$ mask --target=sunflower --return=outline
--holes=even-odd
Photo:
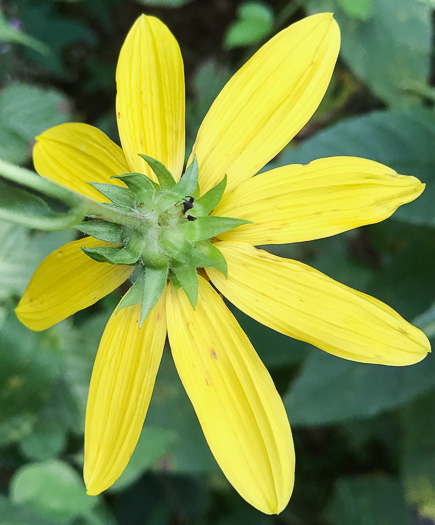
[[[321,14],[302,19],[273,37],[233,76],[216,99],[200,127],[184,176],[184,81],[182,56],[175,38],[160,20],[143,15],[135,22],[121,49],[116,75],[117,87],[116,113],[122,150],[97,128],[72,122],[51,128],[38,137],[34,152],[34,166],[40,175],[105,205],[105,220],[88,219],[79,228],[90,236],[70,243],[49,255],[36,271],[16,311],[20,320],[30,329],[43,330],[104,297],[132,276],[134,284],[109,320],[102,337],[92,375],[86,414],[84,477],[89,495],[97,495],[112,485],[125,469],[142,430],[167,335],[174,361],[211,450],[227,479],[250,504],[266,513],[279,513],[287,504],[293,488],[295,460],[292,438],[286,412],[271,378],[242,329],[217,292],[260,323],[343,358],[367,363],[406,365],[420,361],[431,348],[425,335],[380,301],[341,284],[303,263],[273,255],[255,246],[304,241],[326,237],[387,218],[400,206],[417,198],[425,187],[416,178],[402,175],[377,162],[353,157],[322,158],[307,165],[286,166],[256,174],[295,136],[313,115],[327,89],[339,50],[339,29],[331,14]]]

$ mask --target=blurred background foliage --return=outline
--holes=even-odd
[[[293,429],[297,453],[296,488],[289,506],[279,517],[264,516],[247,505],[227,483],[209,452],[195,416],[178,379],[168,351],[164,355],[146,424],[131,462],[119,481],[101,497],[86,497],[81,476],[84,412],[92,365],[103,328],[121,293],[116,292],[96,305],[42,333],[29,332],[14,316],[13,309],[38,263],[55,248],[73,238],[72,232],[43,233],[1,222],[0,231],[0,525],[207,525],[268,524],[311,525],[434,525],[435,519],[435,359],[431,356],[409,369],[349,363],[268,330],[239,312],[234,311],[272,375],[284,400]],[[131,24],[142,11],[162,18],[179,40],[185,62],[187,82],[187,137],[189,150],[202,117],[226,80],[263,42],[290,23],[314,12],[333,11],[342,31],[342,50],[330,89],[313,119],[272,165],[303,162],[330,155],[358,155],[386,163],[402,173],[415,175],[428,184],[424,195],[385,222],[320,241],[269,248],[276,253],[304,261],[347,284],[385,301],[435,339],[435,150],[433,0],[143,0],[0,0],[0,158],[30,167],[34,136],[49,127],[68,120],[96,124],[118,142],[114,110],[114,73],[120,46]]]

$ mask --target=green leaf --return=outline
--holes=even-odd
[[[56,337],[56,331],[51,329],[44,332],[33,332],[25,328],[11,312],[6,318],[0,331],[0,383],[2,387],[0,391],[0,443],[2,444],[19,440],[31,430],[35,418],[39,411],[48,399],[63,370],[64,364],[64,354],[61,341]]]
[[[307,0],[310,13],[325,12],[333,12],[341,30],[342,43],[341,48],[341,57],[346,61],[357,77],[363,80],[383,102],[393,107],[404,107],[419,102],[419,98],[409,93],[404,87],[410,81],[426,82],[430,72],[432,37],[431,8],[423,2],[406,0],[377,0],[372,3],[372,14],[368,20],[359,20],[345,13],[340,6],[344,0]],[[361,12],[360,1],[347,0],[347,5],[352,5]]]
[[[185,265],[173,265],[171,269],[173,270],[178,281],[185,292],[193,308],[195,309],[198,296],[198,288],[199,284],[198,279],[198,275],[196,270],[193,266]]]
[[[151,157],[144,154],[139,154],[140,157],[144,159],[151,168],[157,177],[159,181],[161,189],[170,189],[174,187],[176,183],[172,175],[168,169],[159,161]]]
[[[0,495],[0,516],[2,517],[3,525],[57,525],[59,524],[42,516],[38,513],[24,506],[16,505],[9,501],[4,495]]]
[[[23,227],[4,222],[0,222],[0,300],[4,300],[13,295],[19,295],[23,293],[33,273],[41,261],[50,253],[61,245],[73,240],[73,231],[61,232],[32,232]]]
[[[20,442],[20,448],[24,455],[30,459],[35,460],[45,460],[55,458],[65,448],[66,442],[66,429],[59,425],[46,419],[39,419],[32,432],[26,435]]]
[[[20,44],[27,46],[44,55],[49,54],[49,48],[41,42],[31,37],[23,32],[19,29],[13,27],[11,23],[6,19],[2,13],[0,13],[0,42],[6,42]]]
[[[0,126],[15,132],[26,141],[33,141],[36,136],[49,128],[71,120],[72,116],[72,109],[68,99],[64,93],[54,89],[49,89],[27,84],[17,83],[5,87],[0,94]]]
[[[22,467],[15,473],[11,483],[11,498],[14,503],[24,505],[51,519],[60,521],[74,519],[82,516],[91,510],[98,502],[97,498],[87,496],[83,481],[76,471],[66,463],[55,460],[50,460],[45,462],[29,464]]]
[[[419,514],[432,520],[435,519],[435,413],[434,408],[435,398],[433,390],[430,394],[413,402],[402,410],[401,417],[403,432],[403,437],[401,453],[401,475],[408,501],[417,508]]]
[[[159,370],[159,376],[154,388],[152,402],[149,408],[145,426],[157,427],[177,433],[177,440],[170,449],[169,454],[165,455],[164,470],[169,473],[188,473],[195,474],[207,472],[212,472],[219,476],[221,475],[217,464],[210,451],[192,406],[180,382],[170,352],[164,352]]]
[[[190,241],[200,241],[209,239],[219,234],[237,227],[252,222],[246,220],[233,218],[212,216],[208,216],[204,217],[198,217],[196,221],[188,222],[182,225],[181,229]]]
[[[88,50],[97,43],[96,33],[90,24],[85,24],[62,13],[55,7],[54,2],[33,2],[25,5],[25,9],[20,9],[20,15],[27,32],[33,37],[43,42],[52,51],[46,56],[38,54],[31,49],[25,50],[33,66],[43,70],[47,70],[52,74],[68,78],[71,73],[69,68],[70,62],[64,59],[70,55],[69,48],[73,45],[85,46]]]
[[[365,21],[369,19],[372,13],[373,5],[373,0],[359,0],[356,2],[353,0],[338,0],[339,4],[349,18],[353,18]]]
[[[258,42],[272,31],[274,18],[272,9],[266,4],[259,2],[245,2],[239,7],[237,12],[238,18],[229,28],[225,36],[224,44],[228,49],[236,47],[249,45]]]
[[[200,198],[196,200],[195,204],[196,208],[201,209],[200,215],[208,215],[219,203],[225,190],[227,182],[227,176],[225,175],[223,179],[215,186]]]
[[[196,155],[192,162],[182,176],[180,180],[173,188],[173,192],[178,194],[182,197],[190,196],[194,194],[197,188],[198,184],[198,165]]]
[[[92,182],[87,182],[89,184],[103,195],[111,200],[114,204],[127,207],[129,208],[133,208],[135,203],[135,195],[127,188],[113,184],[109,184]]]
[[[109,492],[117,492],[125,489],[136,481],[142,475],[159,461],[171,448],[177,439],[177,434],[172,430],[145,425],[142,432],[133,454],[126,468],[121,476],[109,490]]]
[[[435,121],[431,110],[415,110],[398,112],[380,111],[361,117],[350,118],[335,125],[307,140],[298,148],[284,152],[274,166],[296,163],[307,163],[317,158],[344,155],[365,157],[385,164],[404,174],[414,175],[426,184],[426,189],[416,201],[400,208],[392,217],[414,224],[435,226],[435,147]]]
[[[107,222],[100,220],[90,220],[83,222],[74,228],[87,235],[89,235],[97,239],[116,244],[122,244],[123,240],[123,228],[121,225]]]
[[[414,521],[405,501],[400,484],[393,478],[385,476],[360,476],[340,478],[335,484],[333,495],[328,514],[330,523],[337,525],[413,525]]]
[[[181,7],[193,1],[191,0],[137,0],[138,3],[141,4],[148,6],[167,8],[176,8]]]
[[[431,307],[422,314],[417,317],[413,322],[417,326],[424,332],[429,339],[435,338],[435,301]]]
[[[300,374],[293,383],[289,391],[284,397],[284,403],[293,426],[321,425],[354,419],[371,417],[382,412],[398,407],[435,387],[435,359],[430,353],[421,363],[408,367],[390,367],[357,363],[338,358],[318,350],[312,352],[304,363]]]

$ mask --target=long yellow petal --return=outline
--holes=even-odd
[[[110,246],[110,244],[89,237],[71,242],[52,252],[39,266],[32,277],[28,286],[15,311],[21,322],[29,328],[36,331],[44,330],[78,311],[91,305],[117,288],[130,276],[134,269],[130,266],[95,262],[82,251],[81,247],[93,248],[99,246]]]
[[[88,184],[88,182],[110,183],[124,185],[118,180],[109,178],[130,171],[122,150],[100,130],[87,124],[77,123],[66,123],[51,128],[46,131],[36,138],[37,142],[33,151],[33,158],[36,171],[41,175],[65,187],[101,202],[109,202],[106,198]]]
[[[268,514],[279,513],[287,504],[293,488],[295,458],[290,428],[283,404],[266,369],[246,336],[231,313],[218,295],[204,278],[200,277],[198,305],[193,309],[183,290],[175,291],[169,287],[167,298],[168,335],[175,363],[182,382],[193,405],[209,446],[222,470],[232,485],[251,505]]]
[[[338,54],[340,42],[339,28],[330,13],[307,17],[282,31],[262,47],[229,81],[214,102],[200,127],[192,153],[197,155],[199,165],[201,190],[206,191],[218,183],[226,173],[228,177],[228,190],[256,173],[284,147],[304,126],[316,110],[328,86]]]
[[[286,166],[262,173],[245,181],[225,194],[221,202],[213,213],[221,216],[236,217],[249,220],[253,224],[246,224],[219,236],[221,240],[242,241],[259,245],[298,242],[327,237],[363,225],[379,222],[390,216],[398,207],[415,199],[423,192],[424,184],[414,177],[399,175],[393,170],[374,161],[353,157],[334,157],[316,160],[305,166],[301,165]]]
[[[88,495],[97,495],[112,485],[123,472],[134,450],[140,435],[148,408],[163,350],[166,334],[165,295],[164,293],[140,329],[139,324],[141,305],[127,307],[113,313],[104,331],[94,365],[88,398],[85,431],[85,456],[84,477]]]
[[[207,272],[219,290],[240,309],[258,321],[284,334],[310,343],[332,354],[351,360],[370,363],[401,366],[416,363],[423,359],[430,350],[430,344],[423,332],[410,324],[388,306],[376,299],[337,282],[314,269],[299,262],[278,257],[244,243],[221,242],[216,244],[226,258],[228,265],[228,281],[220,272],[208,267]]]
[[[124,151],[132,170],[144,173],[154,178],[154,174],[137,154],[146,154],[160,161],[171,171],[175,178],[180,177],[184,161],[184,125],[185,103],[183,62],[178,44],[169,29],[159,20],[153,17],[142,15],[137,20],[128,34],[121,50],[116,72],[117,92],[116,106],[119,134]]]

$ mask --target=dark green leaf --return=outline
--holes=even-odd
[[[434,407],[435,401],[434,390],[426,396],[415,401],[403,409],[401,416],[403,435],[401,462],[401,474],[407,498],[418,510],[419,514],[433,519],[435,515],[435,414]]]
[[[360,476],[341,478],[336,482],[329,512],[330,521],[335,525],[413,525],[414,521],[408,508],[399,482],[388,476]]]
[[[305,362],[300,374],[294,382],[289,392],[284,398],[284,403],[293,425],[322,425],[345,420],[369,417],[400,406],[435,387],[435,358],[430,354],[421,363],[408,367],[392,367],[357,363],[338,358],[318,350],[312,352]]]
[[[307,140],[298,149],[286,151],[279,159],[279,165],[298,163],[307,163],[317,158],[344,155],[364,157],[383,163],[395,169],[400,173],[416,176],[426,183],[426,189],[416,201],[401,208],[394,214],[395,218],[415,224],[435,226],[435,147],[435,121],[430,110],[415,110],[411,112],[398,112],[378,111],[362,117],[351,118],[335,125]]]
[[[425,83],[429,77],[432,37],[431,8],[422,2],[403,0],[377,0],[372,2],[372,14],[368,20],[359,20],[345,13],[337,0],[309,0],[310,12],[333,12],[340,26],[342,39],[341,55],[357,76],[367,83],[374,93],[390,106],[401,107],[419,102],[419,98],[411,94],[405,88],[408,81]],[[349,0],[346,4],[359,5],[363,0],[353,1]]]
[[[131,485],[146,471],[156,464],[159,459],[170,450],[173,445],[177,440],[177,434],[172,430],[145,425],[143,429],[137,445],[133,454],[125,470],[121,476],[110,489],[110,492],[116,492],[122,490]]]

